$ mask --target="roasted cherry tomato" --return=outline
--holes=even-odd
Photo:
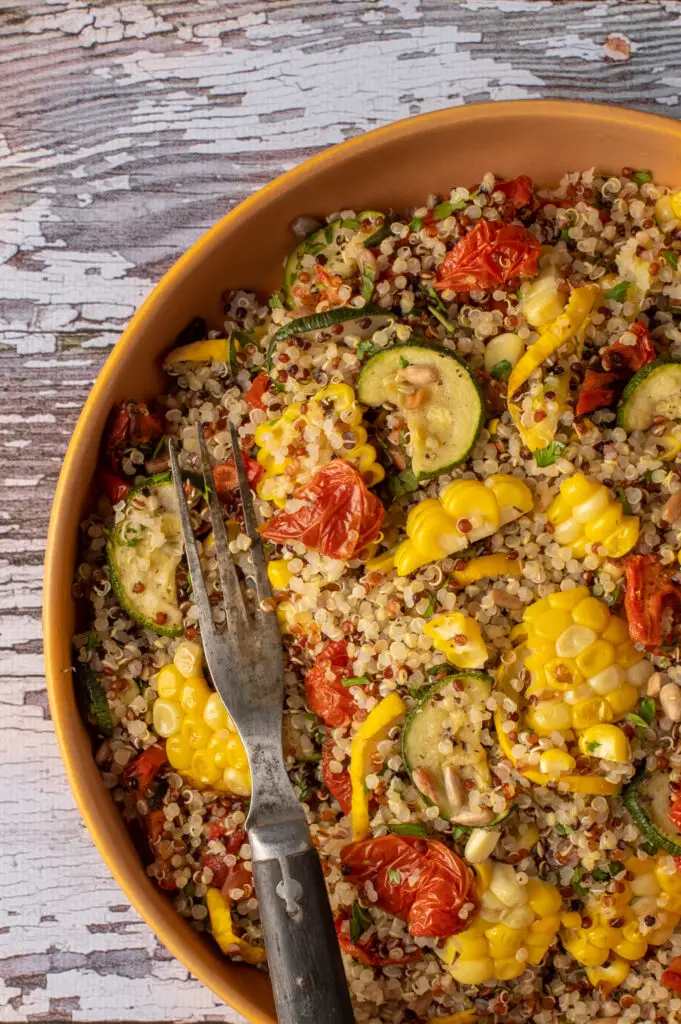
[[[115,472],[120,472],[122,458],[128,448],[144,448],[159,440],[164,435],[164,424],[161,415],[150,412],[146,403],[128,402],[121,403],[113,409],[105,432],[104,447],[107,460]]]
[[[663,985],[674,992],[681,993],[681,955],[672,960],[667,969],[662,973],[661,980]]]
[[[217,493],[220,498],[225,498],[238,488],[238,477],[234,460],[230,460],[213,468],[213,472]],[[261,478],[264,471],[262,466],[258,462],[242,451],[242,456],[248,482],[250,488],[254,489]]]
[[[102,487],[112,504],[116,504],[125,498],[130,488],[130,484],[116,475],[105,470],[100,470],[98,476]]]
[[[674,613],[681,608],[681,587],[672,581],[672,570],[662,565],[657,554],[631,555],[627,560],[625,568],[626,581],[625,608],[631,640],[654,648],[670,641],[674,631]]]
[[[648,331],[644,324],[639,321],[627,328],[627,333],[633,333],[637,339],[634,345],[626,345],[619,339],[608,346],[601,358],[604,368],[622,377],[627,378],[647,364],[656,359],[656,352]]]
[[[588,369],[579,388],[576,410],[576,416],[586,415],[600,408],[608,407],[614,401],[615,391],[612,386],[618,378],[614,373],[601,372]]]
[[[246,841],[246,833],[244,829],[238,826],[226,832],[218,823],[210,823],[205,830],[207,840],[219,839],[225,847],[225,854],[211,854],[205,853],[202,858],[202,865],[209,868],[214,874],[210,884],[221,888],[228,882],[231,889],[242,887],[234,869],[244,862],[239,861],[232,867],[225,863],[225,857],[236,854]],[[252,875],[248,882],[252,887]]]
[[[149,840],[152,845],[159,841],[168,824],[168,820],[163,809],[156,809],[149,812],[146,819],[146,827]]]
[[[351,809],[352,787],[349,773],[346,769],[341,773],[335,773],[330,770],[330,762],[334,760],[332,751],[333,743],[327,739],[322,746],[322,775],[324,783],[331,796],[338,802],[344,814],[349,814]]]
[[[349,668],[350,660],[347,653],[346,642],[342,640],[329,642],[317,657],[314,664],[308,671],[305,678],[305,690],[310,708],[329,728],[338,728],[348,723],[357,707],[348,687],[343,687],[342,680],[350,675]]]
[[[315,473],[310,482],[297,489],[292,497],[303,504],[297,512],[280,511],[261,527],[262,537],[284,544],[295,541],[332,558],[347,560],[363,549],[378,533],[386,511],[379,499],[369,491],[359,471],[347,461],[334,459]]]
[[[417,962],[423,959],[423,953],[419,951],[396,958],[389,956],[389,950],[384,954],[380,953],[378,937],[374,930],[368,937],[360,936],[354,943],[350,935],[350,929],[347,914],[341,914],[336,917],[335,922],[339,945],[342,951],[362,963],[372,966],[388,966],[405,964]]]
[[[538,272],[538,260],[541,250],[541,243],[528,231],[522,227],[497,221],[481,220],[471,231],[462,238],[446,256],[438,268],[436,288],[462,292],[492,289],[515,278],[535,277]]]
[[[669,814],[669,820],[677,829],[681,831],[681,791],[676,791],[671,802]],[[681,858],[674,858],[677,863],[677,868],[680,866]]]
[[[121,774],[121,782],[130,789],[135,789],[141,792],[147,789],[156,776],[167,763],[165,741],[158,741],[125,765]]]
[[[253,380],[248,391],[244,394],[244,400],[251,409],[264,409],[263,397],[268,389],[270,377],[266,372],[260,372]]]
[[[531,178],[525,175],[521,175],[517,177],[506,181],[496,182],[494,186],[494,191],[503,193],[506,200],[505,206],[510,207],[509,213],[513,213],[518,211],[525,207],[533,205],[534,201],[534,187]]]
[[[458,933],[467,927],[478,899],[471,870],[453,851],[437,840],[406,836],[388,835],[350,844],[341,850],[341,862],[347,879],[357,884],[371,881],[378,897],[376,904],[379,908],[406,921],[412,936],[443,937]],[[460,912],[465,903],[472,904],[471,912],[462,919]]]

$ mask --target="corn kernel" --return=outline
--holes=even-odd
[[[616,664],[625,669],[632,667],[642,660],[643,656],[630,641],[620,645],[616,649]]]
[[[500,922],[489,929],[485,933],[485,938],[489,946],[489,954],[494,960],[513,957],[522,944],[524,934],[518,929],[511,928]],[[487,951],[483,949],[483,955]]]
[[[576,766],[575,758],[571,756],[568,752],[560,749],[554,748],[542,752],[539,761],[539,770],[543,773],[549,775],[559,775],[562,773],[572,772]]]
[[[488,951],[488,942],[484,935],[471,935],[467,930],[453,937],[453,944],[458,953],[459,957],[464,960],[473,960],[487,955]]]
[[[563,944],[566,950],[573,955],[582,965],[589,967],[598,967],[605,963],[609,958],[609,950],[594,946],[585,939],[576,936],[574,937],[563,937]]]
[[[213,786],[220,780],[222,773],[219,767],[210,757],[206,750],[197,750],[193,756],[190,768],[191,775],[202,785]]]
[[[502,981],[508,981],[520,976],[525,970],[525,962],[519,961],[514,958],[509,959],[499,959],[494,961],[494,975],[497,980]]]
[[[575,911],[567,911],[561,915],[561,923],[565,928],[572,929],[578,928],[581,924],[581,914]]]
[[[494,964],[492,960],[488,955],[477,960],[465,961],[458,959],[449,969],[455,980],[461,984],[468,985],[479,985],[493,978],[494,974]]]
[[[168,740],[166,746],[166,752],[170,764],[179,772],[187,772],[191,764],[194,753],[194,751],[185,738],[179,735],[175,735]]]
[[[592,967],[587,967],[586,974],[591,984],[596,987],[606,996],[614,989],[618,987],[625,981],[629,974],[630,970],[630,966],[628,962],[621,958],[617,957],[612,959],[610,963],[606,966]]]
[[[550,594],[547,599],[549,608],[563,610],[572,613],[574,618],[574,611],[583,604],[585,600],[592,600],[589,596],[588,588],[584,587],[577,587],[566,591],[558,591]],[[583,623],[582,624],[589,625],[589,623]]]
[[[597,634],[591,629],[585,626],[571,624],[561,631],[556,638],[556,653],[559,657],[570,658],[576,658],[597,640]]]
[[[175,666],[184,678],[188,678],[199,675],[202,671],[203,657],[203,652],[200,645],[188,640],[182,640],[176,650],[173,661]]]
[[[569,612],[556,609],[552,609],[533,622],[533,629],[539,637],[552,641],[557,641],[562,634],[572,628],[572,618]],[[571,655],[563,655],[562,652],[558,652],[560,656],[564,656],[568,657]]]
[[[231,721],[221,697],[218,693],[211,693],[209,696],[203,709],[203,718],[206,724],[214,731],[223,729],[227,729]]]
[[[555,527],[554,535],[557,543],[571,548],[573,558],[584,557],[589,549],[593,547],[593,553],[600,557],[604,554],[614,557],[621,557],[634,547],[638,539],[640,524],[638,518],[624,515],[622,504],[607,487],[587,478],[581,473],[576,473],[562,482],[559,494],[547,509],[547,518]]]
[[[287,560],[283,559],[278,559],[267,562],[267,572],[269,581],[273,589],[278,590],[283,590],[287,589],[291,578]]]
[[[607,627],[603,633],[603,639],[608,641],[616,646],[629,641],[629,632],[627,623],[618,616],[611,615]]]
[[[161,668],[156,678],[156,688],[159,696],[171,699],[175,698],[181,685],[183,685],[185,680],[183,675],[175,665],[167,665]]]
[[[614,947],[614,951],[623,958],[631,961],[638,960],[646,954],[648,946],[647,941],[643,940],[637,943],[624,940]]]
[[[161,698],[159,698],[154,702],[152,716],[154,729],[158,736],[162,738],[167,739],[177,734],[180,730],[183,718],[181,707],[177,702]]]
[[[608,641],[602,640],[598,640],[593,643],[576,657],[577,666],[582,674],[587,678],[600,673],[614,663],[615,659],[615,648]]]
[[[599,723],[612,721],[614,716],[611,707],[603,698],[597,697],[593,697],[575,704],[572,709],[572,725],[577,730],[585,730]]]
[[[528,708],[525,715],[528,726],[540,736],[550,736],[554,731],[562,732],[570,728],[572,721],[572,717],[570,709],[567,705],[556,702],[545,701],[535,706]]]
[[[624,681],[619,688],[607,694],[605,698],[609,704],[613,712],[615,718],[621,718],[637,706],[640,695],[638,689],[630,683]]]
[[[596,724],[583,731],[579,738],[579,749],[585,755],[619,763],[624,763],[629,761],[632,756],[628,739],[624,732],[617,726],[608,724]]]
[[[610,615],[608,608],[600,601],[592,597],[588,597],[577,604],[572,613],[573,620],[576,624],[586,626],[592,629],[598,634],[603,633],[609,623]]]
[[[180,692],[180,703],[185,712],[202,711],[205,706],[210,692],[204,679],[200,677],[194,677],[184,681],[184,685]]]

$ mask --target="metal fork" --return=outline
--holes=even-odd
[[[231,553],[201,425],[197,426],[201,460],[215,544],[227,629],[220,633],[216,630],[191,524],[175,445],[170,441],[170,460],[185,548],[206,660],[215,686],[239,732],[248,757],[252,783],[251,803],[246,823],[251,852],[254,879],[279,1024],[353,1024],[354,1016],[319,857],[314,847],[303,810],[294,793],[285,768],[281,739],[284,690],[283,654],[261,541],[236,430],[229,425],[247,535],[250,539],[256,607],[251,613],[245,603]]]

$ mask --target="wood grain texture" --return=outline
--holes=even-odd
[[[124,323],[175,258],[223,213],[271,178],[322,148],[404,116],[456,104],[521,97],[565,97],[614,102],[678,116],[681,108],[681,6],[678,2],[537,0],[191,0],[18,0],[0,0],[0,465],[0,779],[0,810],[5,826],[0,847],[0,1023],[39,1021],[239,1021],[166,952],[129,906],[99,859],[75,810],[51,731],[42,671],[39,611],[42,557],[51,497],[68,440],[84,398]]]

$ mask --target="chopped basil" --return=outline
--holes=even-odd
[[[409,225],[410,230],[415,231],[420,231],[423,223],[423,217],[414,217],[411,221]]]
[[[561,835],[565,836],[572,833],[574,830],[562,823],[557,823],[554,829]]]
[[[356,351],[357,358],[361,360],[367,356],[373,354],[373,345],[371,339],[364,339],[359,342]]]
[[[552,465],[562,455],[565,450],[566,446],[559,442],[553,441],[545,447],[534,451],[534,456],[537,466],[542,467],[546,467]]]
[[[388,874],[388,880],[390,884],[400,884],[402,880],[402,876],[399,870],[389,869]]]
[[[619,302],[623,302],[625,301],[630,284],[628,281],[623,280],[609,290],[605,292],[605,299],[612,299]]]
[[[447,309],[434,287],[430,286],[428,289],[428,295],[432,298],[436,305],[442,313],[447,313]]]
[[[507,360],[501,360],[493,366],[490,371],[490,375],[497,380],[508,380],[512,370],[512,364]]]
[[[646,170],[636,170],[632,175],[632,180],[639,186],[652,181],[652,175],[650,171]]]
[[[88,636],[87,640],[85,644],[86,648],[90,650],[97,648],[99,645],[99,638],[97,632],[90,632]]]
[[[627,719],[636,727],[644,730],[648,728],[649,722],[646,721],[641,715],[634,712],[630,712],[627,716]]]
[[[632,515],[632,508],[626,496],[624,488],[621,486],[617,486],[614,490],[622,506],[623,515]]]
[[[250,345],[254,345],[258,348],[257,344],[251,336],[241,330],[233,329],[232,333],[235,338],[244,349]]]
[[[641,701],[639,711],[642,719],[649,725],[656,719],[656,703],[653,697],[647,697]]]
[[[410,493],[418,489],[419,484],[415,474],[411,468],[407,468],[398,475],[390,479],[389,486],[392,496],[396,498],[408,493]]]
[[[350,920],[350,937],[353,942],[357,942],[361,936],[372,924],[372,919],[366,908],[364,908],[357,899],[353,905]]]
[[[626,869],[625,868],[624,864],[618,861],[613,861],[609,864],[608,868],[611,878],[619,874]]]
[[[329,224],[324,230],[324,235],[326,240],[328,244],[331,244],[333,240],[333,225]]]
[[[168,435],[164,434],[159,440],[153,450],[152,455],[152,459],[159,455],[160,452],[168,439]]]
[[[361,278],[361,289],[360,294],[367,304],[371,299],[374,287],[375,271],[371,265],[366,265],[362,271]]]
[[[561,231],[559,237],[561,241],[567,243],[572,240],[569,232],[570,229],[568,227],[564,227]]]
[[[454,213],[464,208],[466,204],[464,200],[461,200],[455,203],[448,201],[444,201],[440,203],[434,208],[433,213],[434,218],[437,222],[443,220],[450,216]]]
[[[399,362],[401,368],[406,368],[410,365],[408,360],[403,356],[400,356]]]
[[[343,678],[342,685],[345,687],[369,685],[371,681],[367,675],[360,676]]]
[[[605,881],[609,879],[609,873],[601,869],[597,868],[591,872],[593,878],[598,881]]]
[[[273,381],[270,386],[273,391],[280,394],[285,392],[286,388],[284,383],[279,381]]]
[[[664,258],[668,265],[672,267],[672,269],[677,270],[678,268],[678,255],[675,251],[671,250],[664,250],[662,253],[663,258]]]
[[[587,747],[588,751],[592,753],[596,751],[601,744],[597,741],[594,741],[587,743]]]
[[[575,897],[582,898],[587,895],[589,890],[580,884],[584,874],[584,868],[580,865],[578,865],[573,872],[571,880],[571,884]]]
[[[283,303],[277,294],[274,294],[268,301],[268,305],[270,309],[284,308]]]
[[[348,218],[342,221],[342,227],[346,229],[353,230],[358,230],[360,226],[359,220],[352,218]]]
[[[390,832],[397,835],[405,835],[416,836],[424,838],[427,837],[427,830],[424,825],[417,823],[393,823],[388,826]]]
[[[428,604],[424,612],[424,618],[430,618],[433,614],[437,605],[437,599],[435,595],[432,595],[429,600]]]

